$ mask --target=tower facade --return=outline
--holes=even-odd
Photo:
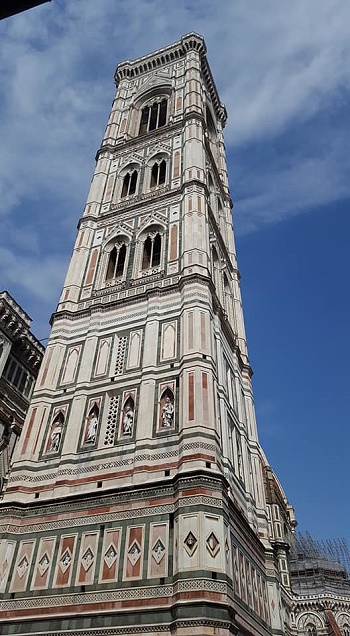
[[[3,503],[0,572],[1,601],[0,634],[176,634],[283,633],[288,604],[280,590],[280,581],[288,591],[289,578],[282,579],[271,541],[263,472],[265,461],[257,437],[233,233],[223,133],[227,113],[221,103],[207,61],[203,38],[192,33],[170,46],[139,59],[119,65],[115,75],[117,90],[105,134],[96,158],[96,167],[58,307],[52,318],[52,330]],[[277,549],[286,550],[282,540]]]

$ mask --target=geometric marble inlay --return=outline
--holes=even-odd
[[[196,550],[198,543],[197,539],[194,534],[190,531],[187,535],[184,541],[185,548],[190,557],[191,556],[192,556]]]
[[[104,556],[104,560],[108,567],[110,569],[114,563],[117,557],[117,552],[113,544],[110,544]]]
[[[157,564],[159,564],[163,558],[166,550],[165,546],[161,540],[159,537],[152,548],[152,555]]]
[[[0,580],[2,580],[5,576],[7,572],[9,564],[8,560],[6,558],[3,563],[0,566]]]
[[[90,547],[88,547],[82,557],[82,564],[85,571],[86,573],[88,570],[91,566],[94,560],[94,555]]]
[[[44,553],[44,554],[41,558],[38,564],[38,569],[40,573],[41,577],[46,572],[50,564],[50,561],[48,556],[47,553]]]
[[[18,564],[17,567],[17,571],[20,578],[22,578],[27,570],[29,566],[29,562],[26,556],[24,556]]]
[[[135,540],[134,540],[128,552],[128,557],[133,566],[135,566],[141,555],[141,549],[137,541]]]
[[[67,548],[64,552],[60,560],[59,565],[64,574],[69,567],[72,561],[72,556],[70,550]]]
[[[215,557],[218,552],[220,548],[220,546],[219,542],[217,538],[213,532],[211,532],[206,541],[206,546],[208,550],[212,557]]]

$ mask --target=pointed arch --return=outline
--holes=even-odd
[[[159,428],[162,429],[172,428],[174,425],[175,405],[174,404],[174,394],[170,387],[166,387],[164,391],[162,392],[160,401],[159,418]]]
[[[99,420],[100,411],[99,407],[96,402],[95,402],[89,411],[86,424],[85,431],[85,435],[84,444],[95,444],[97,436],[97,431]]]
[[[132,396],[128,396],[124,403],[122,411],[121,431],[121,435],[131,437],[133,434],[134,424],[135,408],[135,404],[134,400]]]
[[[130,243],[130,238],[124,234],[118,234],[112,239],[110,239],[103,249],[103,255],[101,268],[102,274],[100,274],[100,282],[101,286],[115,284],[125,279],[126,274]]]
[[[47,442],[47,452],[58,453],[60,449],[62,438],[63,429],[65,420],[64,414],[62,410],[60,410],[55,416],[52,422],[50,427],[49,434]]]

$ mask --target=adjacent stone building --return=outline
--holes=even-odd
[[[0,562],[0,634],[111,636],[129,634],[208,635],[293,633],[293,596],[287,557],[295,523],[293,512],[268,464],[258,441],[235,250],[223,134],[226,116],[211,74],[202,37],[191,32],[172,45],[134,61],[120,64],[115,74],[117,92],[96,162],[96,167],[58,307],[52,318],[52,330],[1,509],[2,535]]]
[[[44,348],[30,331],[31,319],[7,292],[3,290],[0,294],[0,494],[6,484],[10,468],[12,455],[21,431],[44,352]]]

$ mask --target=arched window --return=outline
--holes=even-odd
[[[123,185],[121,194],[121,198],[122,198],[135,194],[137,182],[138,174],[137,170],[135,170],[131,173],[129,172],[125,174],[123,182]]]
[[[160,265],[161,257],[161,245],[162,241],[161,236],[158,232],[152,236],[148,235],[144,243],[143,249],[142,264],[142,271],[150,268],[156,267]]]
[[[107,269],[106,277],[106,281],[112,280],[123,276],[127,249],[125,243],[119,245],[115,245],[110,253],[109,258]]]
[[[150,186],[151,188],[156,187],[165,183],[166,171],[166,164],[165,160],[163,160],[159,162],[155,162],[152,168],[151,177],[151,181]]]
[[[152,105],[148,105],[143,108],[141,112],[141,116],[139,132],[140,135],[151,131],[160,128],[166,124],[167,106],[167,99],[162,99],[164,100],[154,102]]]
[[[343,630],[343,636],[350,636],[350,625],[346,624],[344,624],[343,628],[342,632]]]

